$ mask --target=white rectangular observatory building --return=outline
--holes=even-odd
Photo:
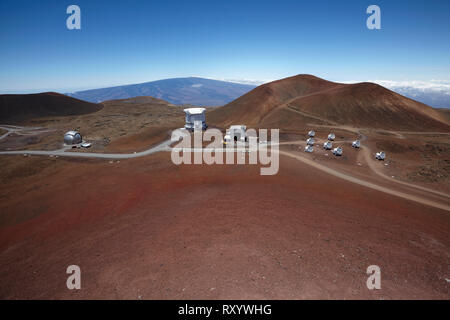
[[[204,108],[186,108],[188,109],[184,109],[184,111],[186,115],[185,127],[186,129],[191,131],[198,130],[206,130],[207,127],[205,117],[205,113],[206,109]]]

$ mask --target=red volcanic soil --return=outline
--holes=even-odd
[[[227,127],[232,124],[241,123],[251,127],[264,127],[281,128],[285,130],[293,130],[306,122],[348,125],[381,129],[443,131],[450,131],[450,124],[447,115],[423,104],[400,95],[376,84],[370,83],[344,84],[331,82],[309,75],[299,75],[259,86],[255,89],[225,106],[212,111],[208,115],[208,122],[218,126]]]
[[[118,153],[130,153],[145,150],[152,146],[156,145],[168,139],[174,127],[162,126],[160,127],[151,127],[134,134],[119,138],[111,143],[105,148],[105,152]]]
[[[242,299],[356,298],[381,299],[403,298],[422,299],[427,298],[450,299],[448,281],[450,220],[446,211],[422,205],[357,185],[324,173],[295,160],[281,156],[279,173],[274,176],[259,176],[259,166],[218,165],[172,165],[169,153],[160,153],[148,157],[118,162],[11,157],[1,159],[29,169],[33,164],[42,168],[20,178],[2,177],[4,182],[0,187],[0,299],[64,298],[68,299],[99,298],[148,299]],[[71,291],[66,288],[66,267],[73,264],[81,267],[82,290]],[[382,290],[369,291],[366,286],[366,268],[371,265],[380,265]]]
[[[87,102],[73,98],[58,93],[50,92],[45,93],[33,94],[14,94],[0,95],[0,117],[2,124],[19,123],[30,119],[42,117],[79,115],[91,113],[98,111],[102,108],[102,105]]]
[[[450,122],[450,109],[438,109],[435,111],[438,111],[441,115],[442,116],[449,122]]]

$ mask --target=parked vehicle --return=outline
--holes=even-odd
[[[335,134],[334,133],[330,133],[328,136],[328,140],[333,141],[335,140]]]
[[[316,131],[312,130],[308,132],[308,136],[310,137],[314,137],[315,136],[315,132]]]

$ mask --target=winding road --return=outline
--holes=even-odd
[[[72,152],[68,152],[72,147],[65,147],[61,149],[52,151],[34,150],[10,151],[0,151],[0,155],[19,155],[23,154],[30,155],[40,155],[51,156],[72,157],[89,158],[108,159],[128,159],[141,157],[149,155],[157,152],[166,151],[170,151],[170,147],[169,147],[172,142],[171,140],[167,140],[159,144],[144,151],[127,154],[113,153],[94,153]]]

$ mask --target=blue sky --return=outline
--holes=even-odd
[[[79,0],[65,1],[4,1],[0,2],[0,92],[27,92],[48,90],[67,91],[141,82],[174,77],[197,76],[217,79],[254,80],[262,82],[307,72],[334,81],[363,81],[371,79],[380,79],[392,81],[421,81],[450,80],[450,1],[325,1],[321,0],[307,1],[224,0],[146,1],[83,1]],[[75,3],[81,7],[81,30],[67,30],[66,25],[66,7]],[[375,3],[381,7],[381,30],[367,30],[366,25],[366,7]]]

